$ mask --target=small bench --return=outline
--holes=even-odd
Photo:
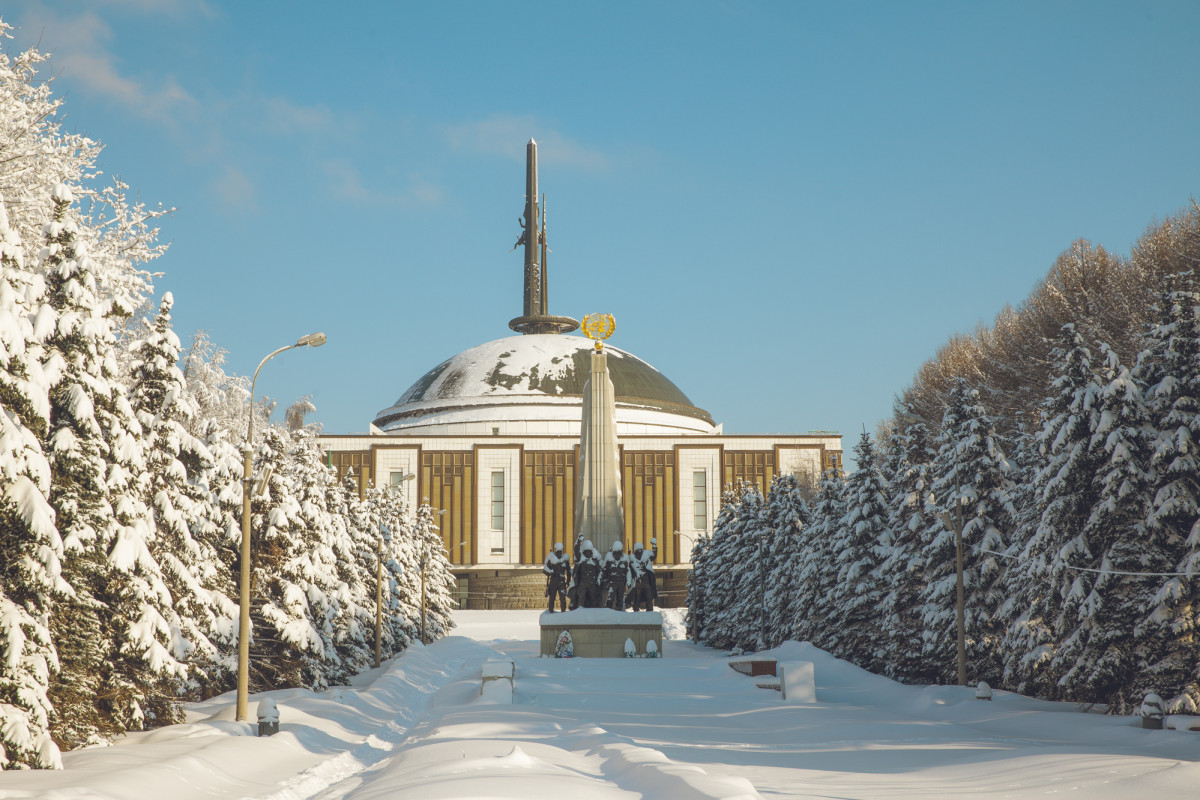
[[[729,666],[739,673],[753,677],[764,676],[777,676],[777,663],[775,659],[761,658],[753,656],[743,656],[730,659]]]
[[[514,674],[514,665],[512,661],[502,660],[488,660],[483,663],[481,670],[482,680],[481,695],[485,692],[490,682],[497,681],[506,682],[511,693]]]

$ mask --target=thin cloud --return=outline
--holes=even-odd
[[[219,15],[217,10],[207,2],[203,0],[93,0],[96,4],[135,10],[143,12],[157,13],[177,17],[198,13],[207,18],[214,18]]]
[[[323,105],[300,105],[282,97],[268,97],[261,102],[261,107],[265,112],[265,121],[272,128],[281,132],[292,133],[302,132],[306,133],[325,134],[337,133],[346,123],[345,117],[336,118],[331,109]]]
[[[568,138],[553,128],[549,128],[531,115],[496,114],[479,121],[468,122],[445,126],[445,133],[449,144],[455,149],[489,155],[495,155],[518,161],[523,160],[527,141],[533,137],[539,144],[539,157],[543,162],[600,172],[609,166],[610,160],[605,154]]]
[[[209,182],[208,188],[216,197],[225,211],[230,212],[253,212],[257,210],[256,191],[253,183],[244,173],[232,166],[226,166],[218,177]]]
[[[51,53],[51,66],[57,74],[95,95],[106,98],[143,117],[172,125],[181,123],[178,114],[199,108],[197,101],[171,77],[154,87],[121,71],[118,60],[110,50],[113,37],[112,29],[100,16],[90,11],[72,16],[59,15],[39,4],[31,7],[22,19],[22,27],[27,36],[44,30],[46,38],[39,47]]]
[[[349,202],[364,205],[389,205],[410,208],[426,208],[440,205],[445,197],[442,189],[430,181],[418,175],[410,175],[406,186],[396,189],[380,189],[368,186],[364,181],[361,173],[354,165],[344,160],[339,159],[325,161],[322,166],[330,184],[330,191],[336,196]]]

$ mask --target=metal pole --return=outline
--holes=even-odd
[[[763,554],[763,542],[764,536],[761,532],[758,537],[758,551],[759,573],[760,583],[759,587],[760,601],[760,614],[759,649],[766,649],[765,608],[765,568]]]
[[[240,551],[240,583],[238,647],[238,670],[235,721],[244,721],[248,719],[248,692],[250,613],[251,553],[251,481],[253,446],[254,401],[257,376],[266,362],[279,353],[301,346],[319,346],[327,340],[323,333],[314,333],[302,337],[294,344],[277,349],[264,357],[256,369],[252,379],[247,437],[243,452],[243,490],[242,539]]]
[[[964,574],[963,557],[963,523],[961,507],[961,501],[957,503],[956,547],[956,594],[957,638],[957,660],[958,682],[961,686],[967,685],[965,630]]]
[[[243,470],[243,492],[242,537],[240,557],[240,608],[238,642],[238,672],[236,706],[236,721],[244,721],[248,719],[248,690],[250,579],[250,529],[251,507],[250,501],[252,448],[249,438],[243,450],[244,459]],[[253,416],[253,408],[251,403],[251,420]]]
[[[426,637],[426,558],[424,554],[420,563],[421,569],[421,618],[420,637],[423,644],[427,644]]]
[[[382,581],[383,583],[383,569],[382,565],[383,547],[382,536],[381,536],[377,553],[378,557],[377,564],[377,597],[375,651],[375,668],[381,667],[382,608],[383,600]]]

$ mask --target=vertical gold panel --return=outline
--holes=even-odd
[[[634,472],[628,454],[623,459],[620,474],[620,483],[622,483],[622,503],[625,513],[625,552],[632,552],[637,521],[634,517]]]
[[[450,530],[446,534],[446,548],[451,555],[450,559],[452,563],[461,563],[461,538],[463,515],[461,510],[466,499],[463,492],[463,476],[455,474],[450,488],[451,494]]]
[[[533,499],[533,486],[534,480],[532,462],[532,454],[525,454],[523,470],[522,491],[524,498],[523,508],[524,510],[521,534],[521,563],[536,563],[533,544],[533,522],[535,511]]]
[[[544,521],[545,517],[544,498],[544,463],[542,469],[538,469],[537,454],[534,454],[535,464],[533,482],[533,503],[535,510],[533,525],[534,533],[534,554],[535,561],[545,550],[545,542]]]
[[[677,498],[677,492],[675,491],[676,481],[675,457],[672,457],[671,463],[667,466],[665,479],[663,483],[664,503],[664,525],[659,539],[661,556],[664,563],[678,563],[674,532],[677,528],[675,503]]]
[[[463,535],[466,546],[462,548],[460,553],[463,563],[476,563],[476,555],[475,557],[478,522],[477,505],[478,499],[477,471],[478,458],[472,453],[472,463],[464,482],[465,513],[464,518],[465,525]]]
[[[670,537],[666,535],[666,514],[664,506],[664,479],[656,477],[653,489],[654,494],[655,518],[651,536],[658,538],[661,542]]]

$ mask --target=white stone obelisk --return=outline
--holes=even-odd
[[[592,542],[598,557],[608,552],[615,541],[623,541],[624,531],[622,496],[618,459],[615,394],[602,344],[598,341],[591,355],[591,366],[589,378],[583,389],[582,419],[579,456],[578,487],[575,510],[575,533]]]

